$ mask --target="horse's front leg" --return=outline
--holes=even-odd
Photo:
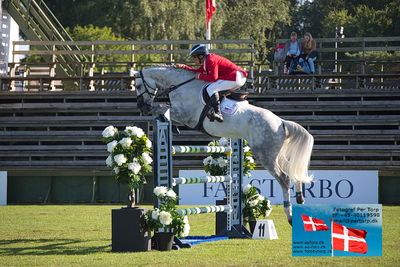
[[[157,116],[161,114],[165,114],[169,108],[170,110],[171,108],[171,106],[167,104],[155,104],[155,102],[152,106],[151,113],[153,116]],[[169,111],[172,112],[172,111],[173,110]]]

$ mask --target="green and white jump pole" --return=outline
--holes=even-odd
[[[245,238],[248,233],[243,226],[242,205],[241,192],[243,171],[242,167],[243,157],[243,143],[241,139],[230,139],[230,146],[223,147],[199,146],[172,146],[172,123],[169,118],[169,110],[164,116],[160,116],[154,120],[153,139],[154,151],[153,149],[154,159],[154,172],[155,186],[165,186],[170,188],[179,184],[206,183],[217,183],[224,182],[226,187],[226,197],[227,201],[226,205],[202,207],[191,208],[178,210],[178,213],[182,215],[190,215],[206,213],[227,212],[226,229],[223,234],[230,237]],[[173,178],[173,163],[172,156],[179,153],[201,153],[205,154],[216,153],[226,153],[228,157],[228,173],[224,176],[185,177]],[[155,203],[156,207],[160,203]]]

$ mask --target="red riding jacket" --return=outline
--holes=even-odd
[[[185,65],[185,69],[196,72],[200,73],[198,78],[210,82],[214,82],[218,80],[223,80],[236,81],[236,71],[239,71],[243,73],[246,78],[248,76],[247,72],[229,60],[221,56],[214,54],[209,54],[206,58],[204,62],[200,67],[196,69]]]

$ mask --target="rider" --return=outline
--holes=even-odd
[[[196,78],[212,83],[207,88],[207,92],[210,97],[212,106],[214,110],[213,118],[219,122],[223,122],[223,117],[221,113],[219,97],[218,91],[225,90],[230,90],[239,88],[245,84],[247,75],[247,72],[229,60],[221,56],[210,53],[204,44],[197,44],[192,47],[189,55],[196,64],[200,64],[199,68],[195,69],[185,65],[177,65],[191,71],[198,72]]]

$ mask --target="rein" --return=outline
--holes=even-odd
[[[143,82],[143,85],[145,89],[138,97],[141,96],[146,93],[149,95],[154,97],[154,101],[157,97],[159,97],[167,94],[169,102],[169,93],[190,82],[196,79],[194,77],[176,85],[172,85],[171,87],[167,88],[163,92],[159,94],[155,94],[149,91],[149,88],[155,91],[156,91],[156,88],[152,88],[146,81],[143,74],[142,70],[139,71],[140,76],[136,78],[141,78]],[[203,127],[203,122],[209,111],[211,107],[211,105],[207,104],[203,109],[202,111],[198,122],[194,129],[196,129],[205,133],[210,136],[212,136],[208,133],[207,133]]]
[[[146,93],[151,96],[155,97],[156,98],[165,95],[167,95],[173,91],[186,84],[196,79],[195,78],[195,77],[178,84],[179,85],[174,85],[168,88],[163,92],[159,94],[155,94],[149,91],[151,90],[147,89],[149,88],[155,91],[156,91],[156,88],[152,88],[146,81],[143,74],[142,70],[139,71],[140,76],[136,78],[140,78],[142,79],[145,90],[144,92],[137,96],[141,96]]]
[[[173,91],[186,84],[196,79],[195,78],[194,76],[193,78],[192,78],[181,83],[177,85],[174,85],[168,88],[162,93],[157,96],[167,95]]]
[[[140,77],[134,77],[137,78],[141,78],[143,82],[144,88],[145,88],[144,92],[139,95],[138,96],[138,97],[141,96],[146,93],[151,96],[155,96],[155,94],[149,91],[149,87],[155,91],[156,89],[151,87],[146,81],[144,78],[144,76],[142,70],[140,70],[139,75],[140,73]]]

